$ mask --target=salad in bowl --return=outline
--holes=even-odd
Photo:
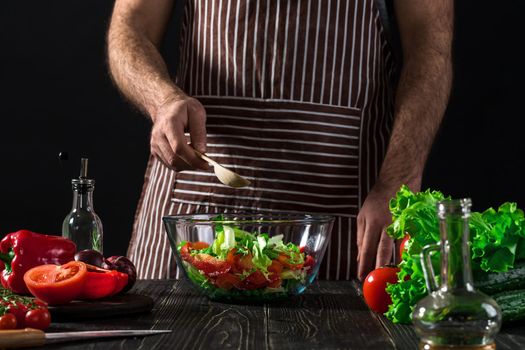
[[[211,299],[218,300],[257,301],[266,301],[284,298],[302,293],[315,278],[327,246],[333,221],[333,217],[321,215],[298,215],[294,214],[264,215],[237,214],[207,215],[169,216],[164,218],[165,227],[179,268],[190,282]]]

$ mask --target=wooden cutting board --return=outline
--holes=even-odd
[[[116,316],[122,316],[140,313],[149,312],[153,307],[154,303],[153,299],[147,296],[136,294],[127,294],[101,300],[87,301],[74,301],[65,305],[49,306],[49,310],[53,321],[69,321],[91,319],[104,318]]]

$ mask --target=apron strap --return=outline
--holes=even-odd
[[[393,0],[375,0],[375,6],[377,7],[384,31],[385,36],[387,41],[391,48],[392,53],[395,57],[396,69],[396,76],[398,77],[401,69],[402,63],[402,49],[400,40],[400,36],[394,11]]]

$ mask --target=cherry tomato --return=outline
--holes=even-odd
[[[14,304],[12,303],[7,306],[7,307],[6,311],[11,314],[12,314],[16,317],[17,325],[18,328],[24,328],[25,326],[25,317],[28,310],[26,306],[22,303],[18,303]]]
[[[370,309],[378,313],[384,313],[388,310],[388,306],[392,303],[390,296],[386,291],[387,283],[393,284],[398,282],[397,274],[399,271],[398,267],[384,266],[376,269],[370,272],[363,283],[363,293],[365,301]]]
[[[72,261],[61,266],[53,265],[43,265],[35,267],[27,271],[24,275],[24,280],[30,292],[36,297],[46,302],[51,305],[68,303],[76,298],[80,295],[86,281],[87,275],[87,268],[85,263],[78,261]]]
[[[17,321],[16,316],[10,313],[7,313],[2,316],[0,316],[0,330],[15,329],[17,328]]]
[[[409,235],[405,235],[405,236],[402,240],[400,244],[399,251],[399,257],[401,260],[402,256],[403,251],[404,253],[405,247],[405,246],[407,242],[410,238],[410,236]]]
[[[34,309],[27,312],[25,316],[25,325],[30,328],[34,328],[44,330],[48,328],[51,322],[51,317],[49,311],[46,309],[40,308],[38,309]]]
[[[191,264],[201,271],[209,277],[215,277],[222,274],[229,272],[231,268],[231,266],[228,262],[220,260],[208,254],[197,254],[193,256]]]

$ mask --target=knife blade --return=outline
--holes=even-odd
[[[7,348],[21,348],[35,346],[41,346],[45,344],[92,339],[115,337],[145,336],[169,333],[173,331],[169,330],[107,330],[85,331],[46,333],[38,329],[26,328],[25,329],[5,330],[0,331],[0,349]]]

